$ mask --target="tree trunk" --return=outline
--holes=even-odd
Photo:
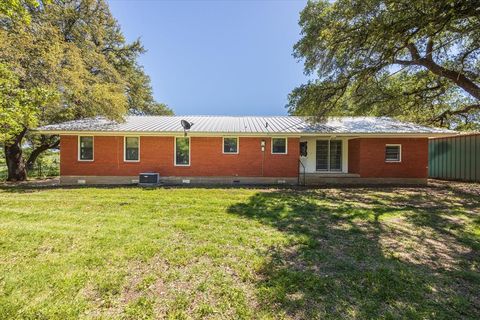
[[[50,144],[46,143],[42,144],[32,151],[26,162],[26,167],[28,171],[32,170],[35,162],[38,156],[43,152],[49,149],[55,148],[59,146],[60,140],[58,140]]]
[[[5,156],[8,172],[7,181],[24,181],[27,179],[27,175],[26,168],[21,145],[24,136],[26,132],[25,128],[14,140],[12,143],[6,144],[4,145]]]

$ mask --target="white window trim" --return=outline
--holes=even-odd
[[[239,137],[229,137],[227,136],[222,138],[222,153],[225,154],[239,154]],[[237,151],[235,152],[225,152],[224,146],[224,142],[225,138],[232,139],[236,139],[237,143]]]
[[[320,173],[326,173],[326,174],[330,173],[334,174],[343,173],[347,173],[349,169],[345,169],[348,167],[348,140],[341,138],[319,138],[321,139],[316,139],[314,140],[315,144],[315,172]],[[328,166],[329,168],[325,170],[317,170],[316,165],[316,151],[317,141],[328,141],[328,154],[327,152]],[[342,145],[341,151],[342,155],[341,160],[341,170],[331,170],[330,161],[330,151],[331,153],[330,142],[332,141],[341,141]]]
[[[140,136],[124,136],[123,143],[123,150],[124,158],[123,156],[124,162],[140,162],[140,154],[141,140]],[[138,138],[138,160],[127,160],[126,157],[126,139],[128,138]]]
[[[94,146],[95,142],[95,137],[92,135],[78,135],[77,146],[77,160],[83,162],[93,162],[95,157],[94,154],[95,147]],[[81,152],[80,153],[81,148],[81,144],[80,142],[82,137],[92,137],[92,159],[82,159],[80,158]]]
[[[271,145],[271,154],[280,155],[284,155],[288,154],[288,138],[286,137],[273,137],[270,139]],[[276,139],[285,139],[285,153],[273,152],[273,140]]]
[[[401,163],[402,161],[402,145],[400,144],[386,144],[385,147],[385,162],[388,163]],[[386,157],[386,147],[390,147],[388,146],[393,147],[399,147],[399,160],[387,160]]]
[[[186,137],[182,136],[174,136],[174,166],[181,167],[189,167],[191,164],[191,153],[192,149],[191,142],[191,137],[189,136]],[[187,164],[177,164],[176,159],[176,139],[178,138],[188,138],[189,140],[189,163]]]

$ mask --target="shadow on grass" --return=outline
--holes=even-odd
[[[381,193],[372,190],[351,189],[318,191],[313,190],[264,192],[257,193],[245,203],[238,203],[229,208],[228,212],[259,221],[266,225],[274,227],[287,235],[287,243],[270,247],[268,254],[268,263],[261,269],[257,292],[262,308],[274,308],[279,312],[298,319],[331,318],[480,318],[480,305],[478,293],[480,289],[479,264],[479,239],[469,234],[466,225],[458,223],[457,230],[452,230],[452,221],[444,207],[452,206],[456,208],[452,213],[472,215],[478,225],[478,214],[469,209],[478,208],[479,203],[459,204],[446,199],[434,206],[424,204],[433,199],[426,192],[403,195],[394,189]],[[391,223],[384,222],[391,219]]]

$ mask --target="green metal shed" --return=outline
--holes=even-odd
[[[458,136],[441,138],[434,138],[429,141],[429,178],[449,180],[470,181],[480,182],[480,134],[470,134]]]

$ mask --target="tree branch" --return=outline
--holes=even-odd
[[[436,117],[432,119],[432,122],[436,122],[439,121],[443,123],[446,118],[450,116],[457,115],[461,115],[469,112],[475,109],[479,109],[480,111],[480,104],[474,104],[472,105],[468,105],[460,109],[454,110],[447,110],[442,113]]]
[[[473,81],[468,78],[462,73],[452,70],[451,70],[439,65],[432,60],[427,59],[423,58],[420,59],[418,64],[425,67],[433,73],[438,76],[447,78],[456,84],[478,100],[480,100],[480,87],[476,85]]]
[[[31,170],[38,156],[43,152],[49,149],[52,149],[58,147],[60,143],[60,139],[56,139],[53,143],[46,143],[42,144],[38,147],[33,150],[32,151],[26,162],[26,164],[27,170]]]
[[[442,84],[438,84],[432,87],[427,87],[423,88],[408,92],[403,92],[404,95],[415,95],[421,93],[433,91],[437,90],[442,89],[443,85]],[[444,90],[442,90],[442,93],[444,93]]]
[[[409,43],[408,42],[407,47],[411,55],[413,60],[416,61],[420,60],[420,58],[421,58],[418,50],[414,44],[413,43]]]
[[[396,64],[407,66],[414,65],[417,63],[415,61],[405,60],[398,59],[394,59],[393,63]]]
[[[426,54],[425,58],[428,60],[433,61],[432,55],[434,43],[432,38],[431,36],[428,40],[426,48]]]
[[[409,43],[406,45],[412,57],[412,61],[395,59],[394,63],[407,66],[416,65],[422,66],[426,68],[433,73],[438,76],[446,78],[450,80],[463,89],[472,96],[480,101],[480,87],[470,79],[464,74],[444,67],[438,64],[433,60],[432,55],[433,45],[433,41],[429,40],[429,43],[427,45],[427,57],[421,57],[417,48],[413,43]]]

